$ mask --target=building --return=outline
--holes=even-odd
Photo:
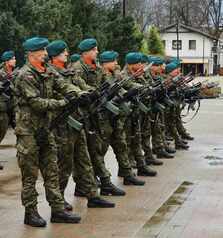
[[[178,53],[182,63],[182,70],[184,74],[186,74],[191,71],[195,74],[208,75],[216,74],[223,65],[223,42],[219,41],[212,36],[200,30],[181,24],[172,24],[161,30],[161,35],[165,47],[165,51],[167,56],[173,56],[177,57]],[[176,43],[178,38],[178,44]]]

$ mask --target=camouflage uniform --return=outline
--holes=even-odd
[[[8,112],[9,102],[9,98],[5,95],[1,94],[0,97],[0,144],[3,139],[4,138],[8,128],[9,121]],[[0,84],[7,76],[7,74],[4,67],[4,64],[3,64],[1,65],[0,66]]]
[[[133,111],[126,121],[125,128],[127,140],[129,159],[133,165],[135,160],[136,162],[137,168],[145,166],[145,162],[144,157],[142,151],[143,151],[142,144],[142,137],[145,138],[146,135],[147,137],[148,129],[147,127],[146,131],[141,136],[141,134],[143,130],[141,128],[142,124],[145,129],[146,125],[145,120],[141,118],[142,113],[141,112],[138,107],[133,107]],[[132,88],[135,88],[140,87],[146,83],[146,80],[142,77],[137,78],[137,79],[129,81],[125,84],[124,88],[128,90]],[[128,77],[132,76],[128,73],[127,69],[124,69],[122,73],[124,77]]]
[[[106,169],[104,159],[104,155],[107,149],[103,141],[106,140],[106,135],[111,133],[112,128],[111,128],[108,116],[103,113],[97,113],[96,115],[92,116],[88,122],[85,122],[85,126],[88,144],[88,148],[91,160],[95,171],[95,175],[105,182],[110,183],[110,176],[111,176],[110,172]],[[95,89],[99,87],[101,83],[102,77],[102,72],[101,68],[97,67],[96,69],[92,69],[91,67],[83,63],[81,59],[80,61],[76,63],[74,69],[78,76],[76,83],[83,90]],[[86,112],[88,109],[86,108],[82,110]]]
[[[87,142],[86,135],[84,130],[79,131],[72,128],[66,123],[62,123],[55,129],[56,140],[58,148],[58,158],[59,176],[60,188],[63,195],[68,182],[70,176],[73,172],[74,181],[76,182],[76,188],[85,195],[89,198],[97,196],[97,187],[95,181],[94,172],[92,164],[90,158],[87,146]],[[77,80],[80,84],[81,78],[77,78],[75,72],[71,69],[59,69],[53,66],[55,70],[57,70],[66,81],[76,86],[77,86]],[[80,109],[77,109],[73,116],[73,117],[78,119]],[[62,97],[57,94],[56,96],[58,99]],[[81,90],[78,86],[80,93]],[[84,83],[82,81],[82,86]]]
[[[57,160],[57,149],[53,133],[49,129],[50,123],[52,119],[54,111],[60,109],[66,104],[64,100],[57,100],[53,99],[54,94],[54,90],[63,93],[61,94],[71,93],[77,96],[78,88],[68,84],[54,71],[48,67],[46,68],[46,72],[42,73],[39,72],[27,62],[21,69],[15,83],[16,101],[17,101],[16,124],[15,133],[17,137],[17,153],[18,163],[21,170],[22,178],[22,203],[25,207],[27,211],[32,211],[37,209],[37,198],[38,194],[35,188],[39,170],[43,176],[46,193],[46,197],[51,207],[52,211],[59,211],[64,209],[64,202],[59,187]]]
[[[104,157],[110,144],[114,152],[119,166],[119,170],[123,177],[127,177],[128,176],[133,175],[130,162],[129,163],[128,153],[128,149],[126,141],[126,136],[124,127],[126,119],[126,116],[121,110],[119,115],[117,116],[116,116],[112,113],[108,111],[104,112],[107,114],[110,123],[109,130],[106,130],[107,133],[103,139],[103,147],[105,148],[104,153]],[[120,77],[120,72],[116,71],[112,74],[108,75],[110,74],[103,73],[102,82],[107,82],[111,84],[118,78],[116,77]],[[119,92],[122,96],[126,91],[122,88]]]

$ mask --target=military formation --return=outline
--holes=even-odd
[[[99,53],[96,39],[91,38],[81,41],[78,46],[79,54],[69,55],[69,46],[62,40],[57,40],[50,42],[46,38],[34,37],[23,42],[23,47],[26,54],[26,62],[21,68],[17,69],[15,55],[13,51],[4,52],[1,57],[0,76],[0,143],[4,137],[9,125],[15,130],[18,165],[21,171],[22,185],[21,200],[25,209],[24,224],[36,227],[45,227],[48,223],[38,214],[38,194],[35,188],[39,173],[43,176],[46,198],[51,208],[51,223],[79,223],[81,219],[79,215],[72,213],[73,207],[66,200],[64,193],[71,175],[74,182],[74,196],[85,197],[89,208],[113,208],[116,204],[100,196],[125,196],[125,191],[114,185],[111,180],[111,174],[105,163],[105,156],[110,145],[118,164],[117,175],[123,179],[123,184],[127,186],[142,186],[146,183],[141,177],[154,176],[158,175],[153,166],[161,166],[170,159],[174,158],[176,150],[185,150],[189,149],[188,141],[194,139],[187,131],[183,123],[181,114],[184,107],[195,103],[202,88],[202,84],[190,84],[193,79],[191,75],[183,76],[180,70],[180,61],[174,57],[162,58],[157,56],[145,55],[139,52],[131,52],[126,54],[123,70],[118,63],[119,54],[114,51],[106,51]]]

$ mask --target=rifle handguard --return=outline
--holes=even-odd
[[[67,122],[69,125],[71,127],[78,131],[81,131],[83,127],[83,124],[78,121],[71,116],[69,116]]]
[[[105,104],[105,108],[112,113],[117,116],[118,115],[120,114],[120,109],[116,106],[110,101]]]

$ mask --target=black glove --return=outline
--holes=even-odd
[[[91,94],[87,92],[85,93],[84,93],[81,95],[80,96],[78,99],[78,102],[80,106],[86,106],[90,104],[91,104],[92,100],[91,102],[91,97],[90,96]]]
[[[123,99],[124,97],[127,101],[130,100],[139,93],[139,88],[134,88],[132,89],[131,89],[123,95]]]
[[[97,99],[99,99],[97,98],[101,95],[100,94],[97,90],[93,91],[88,91],[90,100],[93,101],[95,101]]]

